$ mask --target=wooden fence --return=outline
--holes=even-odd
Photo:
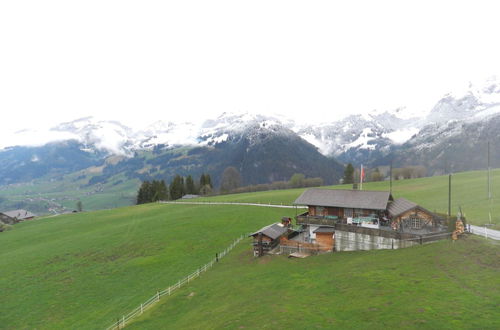
[[[157,291],[155,295],[154,295],[129,313],[124,315],[116,320],[112,325],[106,328],[106,330],[117,329],[122,329],[134,318],[142,314],[144,311],[160,301],[160,298],[167,295],[170,296],[174,291],[187,284],[214,266],[215,263],[220,259],[227,255],[240,241],[244,239],[247,235],[242,235],[238,238],[222,252],[217,254],[215,258],[189,275],[180,280],[176,283],[161,291]]]

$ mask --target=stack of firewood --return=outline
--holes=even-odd
[[[455,240],[457,240],[460,235],[464,233],[465,230],[464,225],[461,219],[458,219],[456,222],[456,227],[455,231],[453,231],[452,235],[452,239]]]

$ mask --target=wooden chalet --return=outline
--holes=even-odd
[[[295,204],[308,206],[308,211],[296,217],[297,224],[313,227],[320,226],[334,226],[342,224],[355,225],[377,229],[389,229],[405,232],[423,233],[437,230],[445,220],[435,214],[416,204],[403,198],[395,200],[389,192],[380,191],[340,190],[312,188],[305,191],[295,200]],[[315,233],[313,228],[311,235]]]
[[[339,190],[338,190],[313,188],[305,191],[293,202],[297,205],[304,205],[308,206],[308,211],[297,216],[297,224],[312,225],[328,225],[332,226],[340,221],[347,222],[348,219],[360,219],[367,222],[372,222],[376,220],[382,219],[386,216],[388,205],[393,199],[392,195],[388,192],[382,191]]]

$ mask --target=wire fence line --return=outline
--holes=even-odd
[[[112,325],[106,328],[106,330],[117,329],[122,329],[134,318],[142,314],[147,309],[159,302],[161,297],[166,295],[170,296],[174,291],[189,283],[214,266],[219,260],[225,256],[243,239],[249,235],[243,234],[227,247],[224,251],[217,253],[215,258],[189,275],[181,279],[176,283],[161,291],[157,291],[156,294],[137,307],[129,313],[124,315],[116,320]]]

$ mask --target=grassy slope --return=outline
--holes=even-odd
[[[492,191],[493,197],[491,204],[487,199],[487,180],[485,171],[473,171],[454,174],[452,178],[452,213],[457,214],[460,205],[470,223],[480,225],[490,222],[488,212],[491,206],[492,223],[496,224],[495,228],[500,229],[500,169],[493,170],[493,187]],[[432,211],[447,213],[448,207],[448,176],[438,176],[425,178],[393,181],[393,194],[395,198],[403,197],[413,201]],[[268,203],[278,203],[291,204],[300,194],[305,189],[291,189],[289,190],[234,194],[200,199],[200,200]],[[366,183],[362,186],[364,190],[389,190],[389,181]],[[328,187],[326,188],[349,189],[350,185]]]
[[[102,328],[113,322],[122,313],[128,311],[147,299],[158,289],[163,289],[210,260],[216,252],[221,251],[242,233],[257,229],[264,225],[277,220],[283,215],[293,215],[293,210],[273,209],[239,206],[184,206],[152,204],[142,206],[48,218],[16,225],[14,230],[0,234],[0,305],[4,307],[0,316],[0,328],[14,329],[25,328],[51,329],[58,328]]]
[[[0,187],[0,205],[0,209],[4,210],[8,209],[17,208],[18,203],[26,203],[25,208],[41,214],[49,214],[48,208],[55,206],[48,201],[52,201],[71,210],[75,209],[78,200],[82,201],[84,210],[95,210],[113,208],[131,205],[135,202],[137,190],[140,185],[139,179],[129,179],[121,174],[117,175],[112,178],[105,184],[101,186],[102,191],[96,191],[98,186],[87,186],[89,179],[94,175],[90,174],[81,179],[77,176],[83,172],[77,172],[72,174],[66,175],[60,180],[44,179],[37,180],[33,182]]]
[[[129,329],[156,329],[277,328],[346,328],[373,329],[402,328],[451,329],[463,328],[476,329],[500,329],[500,315],[498,309],[500,298],[499,277],[500,263],[500,245],[473,236],[457,242],[445,241],[407,249],[395,250],[337,253],[302,259],[288,259],[284,257],[273,257],[253,258],[248,244],[242,244],[213,269],[148,311],[131,325]]]

